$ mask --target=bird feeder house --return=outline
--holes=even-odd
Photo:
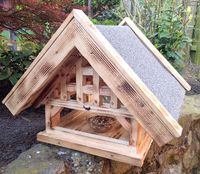
[[[125,18],[118,26],[114,26],[94,25],[82,11],[78,10],[73,10],[27,70],[3,101],[14,116],[30,106],[36,106],[45,105],[45,112],[46,130],[37,134],[38,141],[44,142],[61,146],[119,161],[131,164],[137,166],[141,166],[153,140],[160,146],[181,135],[182,129],[177,121],[186,90],[191,90],[188,84],[149,41],[129,18]]]

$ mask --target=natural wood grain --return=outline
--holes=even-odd
[[[15,94],[13,94],[5,104],[11,111],[14,115],[18,113],[27,106],[31,106],[30,98],[34,99],[38,97],[40,91],[59,70],[62,64],[69,59],[70,55],[73,51],[75,46],[100,76],[129,111],[141,125],[155,140],[160,146],[168,142],[175,137],[179,137],[181,135],[182,129],[178,123],[174,120],[166,109],[127,64],[100,32],[96,28],[86,16],[84,13],[78,10],[74,10],[73,13],[75,19],[71,20],[71,21],[56,40],[48,51],[46,51],[36,68],[32,68],[29,78],[25,78],[17,88]],[[60,103],[62,108],[67,105]],[[77,108],[76,104],[71,106]],[[115,110],[119,112],[123,110]],[[109,110],[103,110],[107,112]],[[116,111],[112,110],[110,111],[114,112]]]
[[[12,97],[4,104],[10,109],[13,114],[14,115],[18,114],[23,108],[24,110],[25,105],[28,106],[27,103],[30,99],[32,97],[36,98],[38,97],[40,93],[39,92],[46,83],[56,74],[58,69],[60,68],[62,64],[70,58],[70,54],[74,51],[73,34],[75,30],[73,23],[73,19],[71,22],[65,29],[60,36],[55,42],[53,47],[45,53],[43,57],[41,58],[40,63],[37,64],[37,68],[33,68],[28,77],[24,79],[20,85],[12,95]],[[63,49],[64,48],[67,44],[67,48]]]
[[[46,52],[50,50],[50,49],[58,39],[59,37],[64,31],[69,23],[70,23],[74,16],[73,17],[73,13],[70,13],[68,16],[59,28],[53,35],[51,38],[39,54],[34,60],[29,67],[18,81],[16,84],[9,93],[4,99],[2,102],[5,103],[15,91],[21,84],[23,81],[29,74],[38,63],[40,63],[40,61],[42,58],[46,53]]]
[[[123,128],[129,132],[131,132],[131,124],[130,123],[126,118],[122,117],[116,117],[116,120],[121,124]]]
[[[95,106],[90,106],[90,110],[88,112],[100,113],[110,115],[108,114],[117,116],[126,117],[133,118],[133,117],[126,109],[122,108],[117,109],[107,108],[103,108]],[[85,111],[85,108],[84,110],[83,105],[77,102],[72,100],[68,101],[56,100],[50,100],[50,104],[54,106],[64,107],[72,109],[80,110]]]
[[[57,126],[60,122],[61,118],[60,120],[60,112],[57,112],[55,115],[51,116],[50,120],[51,124],[51,128]]]
[[[112,92],[111,93],[111,101],[110,99],[111,108],[119,108],[120,106],[119,100],[116,95]]]
[[[138,123],[133,119],[131,119],[131,128],[130,135],[129,144],[135,147],[136,147],[137,143],[137,135],[138,137],[137,133],[138,135],[137,129]]]
[[[93,93],[94,105],[99,106],[100,106],[101,102],[100,104],[101,100],[100,102],[100,78],[96,71],[94,69],[93,71],[93,84],[94,88],[92,89],[94,89]]]
[[[102,136],[98,135],[85,132],[75,130],[67,128],[59,127],[60,126],[56,126],[52,128],[54,129],[52,130],[56,130],[58,131],[70,133],[78,135],[85,137],[94,138],[94,139],[103,140],[107,142],[110,142],[118,144],[128,145],[128,141],[117,139],[104,136]]]
[[[86,76],[93,76],[93,68],[90,66],[86,66],[88,67],[82,67],[82,74]]]
[[[86,16],[80,11],[74,11],[74,15],[77,21],[76,25],[78,26],[79,30],[75,39],[75,44],[77,48],[81,53],[85,57],[86,57],[91,66],[94,67],[97,72],[106,83],[112,90],[115,94],[127,108],[136,119],[142,126],[155,140],[160,146],[168,142],[174,138],[180,136],[182,131],[181,127],[154,95],[141,80],[133,71],[105,38],[96,28]]]
[[[77,101],[84,103],[85,102],[84,93],[83,95],[83,90],[82,85],[83,87],[83,82],[84,78],[83,80],[82,67],[82,58],[80,58],[76,63],[76,89]]]
[[[47,102],[45,105],[45,121],[46,131],[50,130],[51,128],[51,119],[50,121],[51,117],[51,105]]]
[[[137,166],[142,166],[141,159],[144,157],[140,154],[137,154],[131,150],[133,150],[133,148],[132,147],[120,144],[118,144],[101,140],[93,139],[94,138],[85,137],[75,134],[64,132],[53,130],[51,130],[47,132],[40,132],[37,136],[37,140],[40,141],[57,145],[77,150],[95,155],[127,163]]]

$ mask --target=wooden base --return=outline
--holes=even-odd
[[[110,142],[103,140],[97,139],[76,134],[49,129],[49,130],[44,131],[37,134],[37,140],[39,141],[48,143],[61,146],[80,151],[95,155],[114,160],[122,162],[131,164],[132,165],[141,167],[143,163],[144,158],[149,148],[145,148],[145,152],[142,152],[142,154],[137,154],[133,147],[121,144],[117,144],[112,142]],[[147,142],[146,141],[145,145],[150,147],[152,140],[151,140]]]

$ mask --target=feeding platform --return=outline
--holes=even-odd
[[[118,26],[107,26],[99,25],[95,26],[83,12],[79,10],[73,10],[27,70],[3,101],[14,116],[30,106],[38,107],[45,104],[45,114],[46,130],[37,134],[37,139],[40,141],[65,147],[81,151],[138,166],[142,166],[143,162],[153,140],[160,146],[181,135],[182,129],[177,121],[186,90],[191,90],[188,84],[168,62],[141,32],[129,18],[125,18]]]

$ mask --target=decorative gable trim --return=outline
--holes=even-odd
[[[74,48],[77,48],[95,70],[127,108],[132,115],[160,146],[168,142],[175,137],[179,137],[182,131],[181,127],[154,95],[134,72],[118,53],[92,23],[82,11],[78,10],[73,10],[73,11],[61,26],[51,40],[47,44],[13,89],[3,101],[13,114],[13,116],[34,103],[40,94],[42,90],[55,75],[57,71],[61,66],[64,61],[68,61],[70,54]]]

